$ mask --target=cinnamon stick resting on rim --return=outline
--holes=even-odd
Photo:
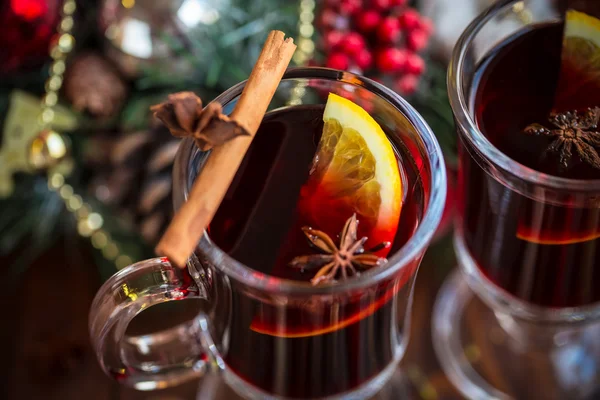
[[[171,263],[180,267],[184,267],[218,208],[237,171],[242,160],[248,149],[296,48],[292,38],[285,39],[285,34],[280,31],[271,31],[233,112],[229,118],[222,118],[219,111],[209,110],[203,115],[198,111],[195,119],[185,118],[186,113],[194,107],[198,110],[198,105],[187,99],[185,105],[174,106],[172,100],[170,113],[160,114],[171,103],[167,102],[153,108],[155,115],[163,120],[175,136],[185,135],[173,128],[178,126],[192,132],[192,136],[203,149],[215,146],[194,183],[188,199],[177,212],[155,249],[156,255],[168,257]]]

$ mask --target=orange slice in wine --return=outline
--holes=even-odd
[[[399,223],[403,190],[399,164],[390,142],[379,124],[360,106],[338,95],[329,94],[323,117],[324,127],[308,181],[303,187],[298,209],[306,221],[310,221],[311,226],[326,232],[333,238],[337,237],[345,222],[354,212],[359,220],[359,237],[368,236],[366,248],[384,242],[393,242]],[[257,333],[288,338],[322,335],[350,326],[371,315],[392,299],[397,292],[414,273],[415,268],[405,268],[402,277],[389,288],[382,289],[372,298],[351,300],[346,299],[328,304],[314,304],[310,306],[288,306],[284,309],[267,306],[261,307],[250,328]],[[378,255],[385,256],[389,249],[379,250]]]
[[[578,11],[572,10],[568,10],[566,14],[564,35],[563,40],[563,61],[575,64],[581,68],[600,76],[600,19]]]
[[[546,245],[565,245],[585,242],[599,238],[600,238],[600,232],[585,232],[571,233],[567,235],[551,231],[545,232],[536,232],[523,226],[523,229],[519,229],[517,236],[518,238],[532,243]]]
[[[332,237],[336,237],[346,221],[353,213],[357,214],[359,221],[359,236],[368,236],[367,247],[386,241],[393,241],[397,230],[402,203],[403,188],[398,161],[389,140],[379,124],[361,107],[349,100],[331,93],[324,111],[324,128],[314,161],[311,175],[301,194],[300,209],[314,227],[324,231]],[[386,256],[384,251],[379,256]]]
[[[250,327],[253,332],[283,338],[301,338],[328,334],[355,324],[372,315],[387,303],[393,301],[394,297],[413,275],[418,265],[418,261],[414,261],[405,267],[399,279],[374,293],[368,293],[362,298],[343,298],[337,301],[333,300],[329,303],[321,303],[302,305],[288,305],[281,307],[266,305],[261,306]]]
[[[564,245],[580,243],[600,238],[600,232],[598,228],[590,229],[585,229],[574,231],[567,229],[535,229],[525,224],[518,225],[517,238],[532,243],[544,245]]]
[[[586,209],[547,206],[540,211],[538,211],[537,217],[527,212],[522,215],[517,226],[517,238],[532,243],[544,245],[564,245],[581,243],[600,238],[600,211],[592,208]]]
[[[581,90],[597,90],[600,86],[600,19],[575,10],[568,10],[566,14],[561,60],[561,70],[556,98],[557,102],[555,109],[559,111],[597,106],[597,104],[581,104],[585,102],[586,96],[580,96]]]

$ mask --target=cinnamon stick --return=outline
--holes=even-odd
[[[195,181],[188,199],[177,212],[154,251],[159,255],[168,257],[172,264],[183,268],[218,208],[234,176],[258,129],[263,117],[296,48],[292,38],[285,39],[285,34],[280,31],[271,31],[241,95],[230,118],[246,130],[248,134],[235,137],[228,141],[215,147]],[[211,129],[219,129],[217,125]]]

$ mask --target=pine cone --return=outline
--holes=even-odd
[[[109,147],[88,161],[98,173],[92,181],[90,189],[99,200],[118,210],[123,220],[136,226],[142,236],[149,245],[155,245],[169,222],[172,214],[172,184],[171,169],[180,140],[173,137],[163,125],[146,130],[121,134],[121,136],[109,138],[95,137],[90,140],[89,148],[98,150],[110,142]]]
[[[68,67],[66,73],[64,90],[67,98],[77,111],[86,111],[96,117],[103,118],[115,115],[120,109],[128,93],[128,86],[122,78],[116,68],[100,55],[95,53],[87,52],[75,57]]]

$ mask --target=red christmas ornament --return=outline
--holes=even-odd
[[[42,65],[49,57],[49,49],[50,43],[56,31],[56,26],[59,20],[60,4],[58,0],[11,0],[2,2],[0,9],[0,24],[3,28],[0,38],[0,72],[7,73],[29,69]]]
[[[386,17],[380,25],[377,31],[378,38],[384,42],[394,42],[399,38],[401,30],[399,21],[395,18],[391,17]]]
[[[48,7],[45,1],[33,0],[11,0],[11,7],[16,15],[24,19],[30,21],[42,17],[48,11]]]

